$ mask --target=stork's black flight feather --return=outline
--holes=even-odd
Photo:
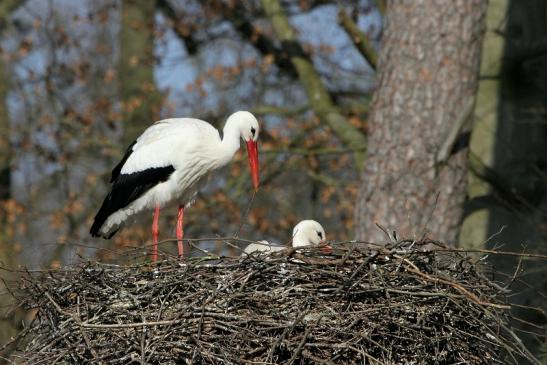
[[[120,174],[124,164],[132,153],[133,151],[133,146],[136,144],[137,140],[134,140],[129,146],[120,162],[116,165],[112,171],[111,176],[110,183],[114,182]]]
[[[95,217],[94,222],[90,230],[90,234],[95,237],[100,236],[99,231],[101,227],[111,214],[125,207],[140,197],[150,189],[158,184],[166,181],[175,170],[173,166],[169,166],[156,168],[151,168],[141,171],[129,174],[120,174],[121,168],[133,150],[131,145],[120,164],[113,169],[112,174],[112,188]],[[113,236],[115,232],[114,231],[111,236],[106,238]]]

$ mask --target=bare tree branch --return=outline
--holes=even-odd
[[[376,0],[375,3],[377,8],[383,17],[385,15],[387,6],[386,5],[386,0]]]
[[[10,14],[16,9],[23,4],[26,0],[2,0],[0,3],[0,31],[2,31],[5,27],[7,23],[7,20]]]
[[[365,154],[358,151],[366,146],[366,139],[362,132],[357,128],[350,124],[337,108],[333,102],[331,97],[309,58],[305,53],[297,38],[294,30],[290,24],[282,6],[278,0],[262,0],[262,4],[266,14],[271,21],[275,32],[282,44],[283,49],[288,55],[298,75],[300,81],[307,94],[311,106],[317,116],[334,131],[337,136],[346,146],[355,151],[354,155],[358,168],[362,168]]]
[[[195,55],[199,47],[199,43],[192,36],[191,31],[191,27],[181,25],[181,17],[171,5],[168,0],[157,0],[156,4],[158,9],[173,23],[172,29],[175,34],[184,44],[189,55]]]
[[[297,78],[297,72],[288,56],[282,49],[275,45],[274,41],[254,27],[251,20],[248,15],[248,11],[245,7],[243,2],[235,2],[230,7],[221,1],[216,1],[215,4],[220,10],[223,17],[232,23],[236,31],[245,39],[251,42],[256,49],[263,55],[272,55],[274,59],[274,64],[283,72],[294,78]]]
[[[363,57],[364,57],[372,68],[376,71],[377,63],[377,53],[372,44],[369,40],[366,35],[362,33],[355,23],[351,18],[345,11],[346,10],[341,9],[338,14],[338,18],[339,22],[350,37],[350,38]]]

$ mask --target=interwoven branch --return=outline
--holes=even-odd
[[[508,322],[508,306],[502,284],[489,281],[486,274],[462,253],[439,250],[425,250],[424,242],[401,241],[370,250],[357,243],[336,244],[334,253],[327,256],[315,250],[302,251],[288,250],[267,256],[213,260],[191,259],[187,261],[164,260],[158,266],[146,265],[128,267],[89,263],[66,269],[39,274],[28,274],[23,278],[24,307],[37,309],[37,314],[18,354],[27,364],[50,363],[90,363],[128,364],[135,362],[155,364],[198,363],[262,364],[361,363],[383,364],[406,363],[418,364],[467,362],[471,363],[500,364],[527,358],[535,362],[516,338]]]

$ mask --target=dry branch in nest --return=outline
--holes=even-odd
[[[472,261],[457,252],[424,251],[420,243],[403,241],[377,250],[359,249],[354,245],[339,246],[332,255],[327,256],[311,249],[304,252],[291,250],[269,255],[213,260],[193,258],[182,263],[173,259],[147,265],[127,267],[90,263],[37,275],[28,274],[23,278],[24,306],[38,310],[35,319],[22,335],[21,347],[14,360],[32,364],[72,363],[149,364],[421,364],[445,363],[503,364],[525,358],[534,361],[509,327],[504,289],[488,279]]]

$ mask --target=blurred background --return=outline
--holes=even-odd
[[[397,1],[255,0],[0,0],[0,256],[3,267],[55,268],[89,258],[117,262],[130,247],[143,251],[150,238],[150,220],[142,219],[110,240],[92,239],[88,233],[92,219],[106,194],[111,168],[118,162],[126,148],[151,122],[168,117],[198,117],[221,129],[227,116],[237,110],[250,110],[263,123],[260,138],[261,188],[248,211],[252,191],[245,154],[214,175],[185,216],[185,238],[230,237],[237,233],[241,238],[288,243],[293,225],[303,218],[321,221],[330,240],[386,240],[376,222],[407,236],[427,235],[461,248],[547,254],[547,3],[542,0],[477,0],[406,4]],[[535,352],[544,351],[547,293],[545,261],[492,254],[491,263],[514,284],[515,315],[522,319],[522,335]],[[161,238],[173,238],[177,211],[164,210],[161,217]],[[2,342],[18,328],[13,319],[3,322]],[[217,250],[221,246],[211,240],[204,247]],[[176,251],[174,243],[164,245],[162,249]],[[10,307],[7,295],[2,307]]]

